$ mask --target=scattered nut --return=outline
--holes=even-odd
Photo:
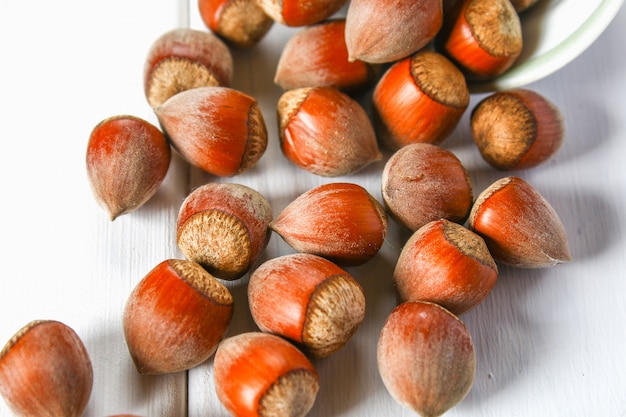
[[[383,383],[393,398],[401,405],[426,417],[439,416],[458,404],[467,394],[473,384],[476,366],[476,361],[473,343],[468,330],[461,320],[439,305],[426,302],[407,302],[401,304],[390,313],[381,331],[378,343],[378,367]]]
[[[171,150],[166,138],[161,131],[150,123],[137,117],[128,115],[120,115],[105,119],[96,125],[90,135],[86,153],[86,164],[87,174],[95,199],[108,213],[112,222],[119,216],[139,208],[153,196],[164,179],[169,168],[171,157]]]
[[[73,329],[58,321],[46,320],[36,320],[28,323],[11,338],[0,352],[0,392],[6,403],[16,416],[27,417],[81,417],[86,409],[92,391],[93,381],[93,369],[89,355],[82,341]]]
[[[367,114],[358,102],[335,88],[329,87],[312,87],[285,91],[280,98],[277,107],[281,151],[293,163],[303,169],[320,176],[333,177],[353,174],[375,161],[382,159],[374,129]]]
[[[404,147],[394,153],[388,160],[382,172],[382,193],[384,204],[394,218],[401,224],[413,232],[429,222],[443,218],[462,224],[469,214],[473,200],[472,186],[468,172],[454,153],[439,146],[425,143],[415,143]]]
[[[362,288],[350,274],[327,259],[315,255],[299,253],[281,256],[265,262],[251,274],[248,286],[248,298],[252,317],[261,330],[287,338],[301,347],[304,351],[317,358],[329,356],[342,348],[357,330],[365,316],[365,298]]]
[[[565,229],[557,213],[536,189],[527,182],[515,176],[509,176],[496,181],[488,187],[477,197],[469,216],[469,228],[482,236],[496,262],[522,268],[539,268],[553,266],[571,260]]]
[[[352,0],[347,9],[346,20],[345,39],[351,60],[360,60],[373,63],[388,63],[402,59],[412,54],[425,46],[432,40],[441,28],[443,19],[443,5],[441,0],[406,1],[388,0]]]
[[[539,165],[553,156],[561,146],[564,138],[564,126],[563,119],[557,107],[540,94],[527,89],[512,89],[491,94],[478,103],[471,114],[471,126],[474,140],[483,158],[491,165],[500,170],[506,170],[525,169]]]
[[[498,272],[496,264],[482,238],[463,226],[444,219],[433,221],[423,226],[412,235],[402,249],[394,270],[393,279],[401,301],[429,301],[441,305],[457,316],[465,313],[483,301],[491,291],[496,283]]]
[[[295,27],[311,25],[321,22],[330,17],[338,11],[349,1],[347,0],[318,0],[314,1],[306,0],[256,0],[257,4],[264,10],[266,14],[276,21],[287,26]]]
[[[373,85],[380,72],[380,66],[357,60],[349,61],[347,47],[345,43],[345,18],[337,18],[306,27],[289,38],[281,52],[275,74],[274,82],[285,90],[308,87],[334,87],[342,91],[351,93],[363,91]]]
[[[163,374],[184,371],[203,363],[215,352],[218,344],[226,334],[233,314],[233,299],[229,290],[197,263],[185,260],[170,259],[160,263],[141,280],[130,294],[125,307],[123,317],[123,329],[128,348],[137,370],[141,374]]]
[[[424,49],[392,65],[383,75],[376,85],[372,99],[374,114],[374,124],[380,141],[390,149],[394,150],[411,143],[421,142],[439,144],[445,140],[456,127],[469,104],[470,97],[465,78],[461,71],[442,55],[429,49]]]
[[[259,332],[248,332],[227,338],[220,344],[215,356],[213,369],[216,391],[219,400],[231,414],[238,416],[262,417],[277,416],[304,417],[314,405],[319,389],[319,377],[314,367],[304,354],[291,344],[278,336]]]
[[[213,175],[228,177],[242,173],[256,164],[267,148],[267,131],[264,119],[256,99],[238,90],[226,87],[214,86],[212,87],[200,87],[180,92],[155,108],[155,113],[173,147],[191,164]]]
[[[445,15],[443,26],[436,39],[437,49],[451,58],[464,72],[468,79],[477,80],[491,79],[506,72],[515,62],[522,52],[523,42],[521,23],[517,12],[509,0],[458,0]]]
[[[203,31],[187,28],[178,28],[165,33],[155,40],[148,52],[144,68],[144,91],[149,105],[154,108],[159,106],[169,98],[182,91],[203,86],[230,86],[233,75],[233,59],[230,51],[225,43],[215,35],[208,31]]]
[[[176,240],[178,246],[187,259],[197,262],[218,278],[232,280],[239,278],[249,271],[267,245],[271,234],[270,223],[273,217],[269,202],[257,191],[246,186],[232,183],[210,183],[193,190],[183,202],[178,214]]]
[[[255,45],[265,36],[272,26],[274,22],[258,5],[255,0],[198,0],[198,8],[199,14],[203,22],[209,29],[231,45],[238,48],[249,48]]]
[[[271,229],[279,235],[290,245],[299,252],[316,254],[342,265],[356,265],[364,263],[377,254],[383,243],[387,232],[387,216],[382,205],[360,185],[348,183],[329,183],[311,189],[293,200],[270,224]]]

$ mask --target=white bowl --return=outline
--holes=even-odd
[[[521,13],[524,45],[523,51],[517,62],[504,74],[495,79],[479,83],[473,83],[470,87],[473,92],[486,92],[521,87],[554,73],[573,60],[591,45],[602,33],[613,19],[625,0],[540,0],[536,5]]]

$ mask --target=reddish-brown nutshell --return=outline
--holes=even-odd
[[[264,417],[279,416],[304,417],[314,405],[319,389],[319,376],[313,365],[305,355],[293,345],[279,336],[260,332],[246,332],[225,339],[220,345],[215,356],[213,370],[216,392],[219,400],[232,415],[244,417]]]
[[[391,312],[383,326],[378,342],[377,352],[378,368],[385,387],[393,398],[400,404],[424,417],[433,417],[440,416],[463,400],[471,388],[474,380],[476,365],[475,351],[469,331],[461,320],[444,308],[434,303],[417,301],[402,303]]]
[[[251,274],[248,286],[248,297],[252,316],[255,322],[262,331],[272,333],[289,339],[311,356],[318,358],[329,356],[343,347],[353,335],[363,321],[365,313],[365,298],[362,288],[350,274],[332,262],[317,255],[298,253],[274,258],[265,262]]]
[[[470,96],[465,78],[461,71],[442,55],[429,49],[424,49],[396,63],[385,72],[375,87],[372,99],[374,114],[374,124],[380,141],[393,151],[411,143],[421,142],[438,144],[448,137],[456,127],[469,104]]]
[[[86,150],[86,167],[88,179],[95,199],[107,212],[112,221],[119,216],[132,211],[142,206],[155,194],[165,177],[171,161],[171,149],[165,136],[157,127],[138,117],[127,115],[118,115],[106,119],[98,123],[91,132]]]
[[[571,260],[566,231],[557,213],[550,204],[534,187],[524,180],[515,176],[509,176],[496,181],[484,190],[477,198],[472,208],[468,221],[470,229],[482,236],[496,262],[522,268],[539,268],[553,266]]]
[[[350,61],[344,36],[345,28],[345,18],[335,18],[302,29],[289,38],[282,50],[276,69],[274,82],[285,90],[307,87],[334,87],[349,93],[361,92],[374,85],[381,69],[380,65],[372,64],[357,60]]]
[[[249,48],[255,45],[265,36],[272,26],[274,22],[258,5],[255,0],[198,0],[198,8],[199,14],[203,22],[212,32],[216,34],[228,44],[238,48]]]
[[[235,89],[218,86],[200,87],[178,93],[156,108],[155,112],[161,125],[174,148],[191,164],[213,175],[227,177],[239,174],[254,166],[263,155],[267,147],[267,130],[263,116],[256,99]]]
[[[469,173],[454,153],[440,146],[424,143],[415,143],[404,147],[394,153],[388,160],[383,169],[382,176],[382,194],[384,203],[387,209],[398,222],[413,232],[429,222],[443,218],[462,224],[469,214],[473,201],[473,193]]]
[[[538,93],[528,89],[518,88],[493,93],[479,102],[472,112],[471,119],[471,127],[474,140],[483,158],[492,166],[501,170],[515,170],[531,168],[540,164],[551,158],[561,147],[564,137],[564,124],[562,116],[558,108],[546,98]]]
[[[347,0],[318,0],[314,1],[308,0],[256,0],[257,3],[265,12],[269,16],[275,21],[288,26],[295,27],[311,25],[321,22],[330,17],[338,11],[349,1]]]
[[[154,108],[159,106],[173,95],[185,90],[203,86],[230,86],[233,75],[233,57],[227,45],[219,38],[209,31],[204,31],[188,28],[177,28],[163,34],[153,42],[148,52],[144,67],[144,92],[149,105]]]
[[[387,231],[388,222],[384,207],[362,186],[350,183],[328,183],[313,188],[299,196],[283,209],[270,225],[271,229],[279,235],[290,245],[299,252],[317,254],[341,265],[355,265],[362,264],[374,257],[382,247]]]
[[[25,325],[8,341],[0,353],[0,393],[11,411],[17,416],[24,417],[81,417],[86,409],[93,388],[93,369],[89,355],[81,339],[72,328],[60,322],[51,320],[36,320]]]
[[[163,374],[179,372],[192,368],[206,361],[215,351],[219,342],[223,339],[229,327],[233,312],[233,297],[228,289],[198,264],[187,260],[168,259],[159,263],[138,283],[129,296],[123,313],[123,329],[129,351],[138,372],[142,374]]]
[[[441,305],[456,315],[463,314],[481,303],[491,291],[496,283],[498,274],[497,266],[484,241],[480,236],[461,225],[444,219],[429,222],[420,228],[411,236],[402,249],[394,270],[393,279],[401,302],[408,301],[429,301]]]
[[[374,63],[388,63],[402,59],[425,47],[436,35],[440,29],[443,21],[443,9],[442,0],[405,1],[401,0],[352,0],[349,4],[346,15],[345,37],[350,59]]]
[[[523,43],[521,24],[518,14],[509,0],[459,0],[445,15],[443,26],[437,37],[436,44],[438,49],[452,59],[464,72],[469,80],[481,80],[493,78],[504,73],[515,63],[522,51]]]
[[[232,183],[210,183],[194,189],[185,199],[180,208],[177,221],[176,243],[187,259],[197,262],[212,274],[221,279],[232,280],[239,278],[248,272],[268,244],[271,233],[269,225],[273,217],[270,205],[266,198],[257,191],[244,185]]]
[[[290,161],[299,167],[314,174],[327,177],[334,177],[353,174],[375,161],[382,159],[374,129],[368,115],[359,102],[342,92],[332,87],[306,87],[285,91],[278,101],[277,110],[281,150]]]

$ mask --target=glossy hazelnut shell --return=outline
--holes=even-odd
[[[63,323],[52,320],[38,320],[28,323],[9,340],[0,353],[0,392],[6,403],[16,416],[27,417],[82,417],[91,396],[93,384],[93,370],[90,357],[82,341],[75,331]]]
[[[547,200],[528,182],[516,176],[508,176],[495,181],[478,196],[472,208],[468,221],[470,229],[482,236],[496,262],[520,268],[541,268],[557,265],[571,260],[566,231],[557,213]]]
[[[138,283],[129,296],[125,306],[123,317],[123,329],[129,351],[138,372],[142,374],[165,374],[179,372],[190,369],[204,362],[214,353],[229,327],[233,312],[233,299],[230,291],[196,263],[185,260],[168,259],[159,263]]]
[[[255,322],[261,330],[285,337],[295,343],[304,351],[317,358],[330,356],[344,346],[356,331],[364,319],[365,311],[365,298],[362,288],[354,278],[346,271],[330,261],[317,255],[298,253],[273,258],[265,262],[251,274],[248,286],[248,296],[251,313]]]
[[[393,280],[401,302],[408,301],[429,301],[441,305],[457,316],[472,309],[484,300],[496,284],[498,273],[498,269],[483,239],[463,226],[441,218],[424,225],[411,236],[402,249],[394,270]]]

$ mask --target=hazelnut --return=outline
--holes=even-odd
[[[258,191],[243,185],[231,183],[209,183],[194,190],[184,200],[179,211],[176,228],[176,243],[187,259],[197,262],[218,278],[229,280],[237,279],[247,273],[267,245],[271,234],[269,226],[272,219],[272,212],[269,202]]]
[[[365,316],[365,298],[362,288],[350,274],[327,259],[315,255],[298,253],[279,257],[266,261],[251,274],[248,286],[248,296],[252,317],[262,331],[272,333],[289,339],[315,358],[328,357],[344,346],[357,330]]]
[[[331,183],[318,186],[300,195],[286,207],[282,211],[270,224],[270,228],[279,235],[290,245],[299,252],[316,254],[342,265],[356,265],[364,263],[376,255],[383,244],[387,231],[387,216],[382,205],[362,186],[349,183]]]
[[[275,21],[288,26],[295,27],[311,25],[321,22],[330,17],[341,9],[344,5],[348,3],[348,0],[318,0],[314,1],[306,0],[256,0],[257,3],[265,12],[269,16]]]
[[[213,371],[217,396],[220,401],[231,414],[238,416],[264,417],[275,416],[304,417],[314,405],[319,389],[319,376],[314,367],[304,354],[287,341],[276,335],[258,332],[249,332],[230,337],[221,342],[215,355]]]
[[[92,391],[93,381],[93,369],[89,355],[79,336],[68,326],[60,322],[51,320],[36,320],[25,325],[9,340],[0,353],[0,393],[8,406],[16,416],[29,417],[81,417],[86,409]]]
[[[335,88],[329,87],[311,87],[290,90],[283,93],[279,100],[277,108],[281,149],[284,155],[293,163],[303,169],[320,176],[333,177],[353,174],[373,162],[382,159],[378,146],[375,132],[368,115],[358,102]]]
[[[382,173],[382,193],[384,204],[391,214],[399,223],[413,232],[429,222],[443,218],[462,224],[466,219],[472,206],[473,194],[469,173],[454,153],[439,146],[425,143],[415,143],[404,147],[394,153],[386,163]]]
[[[272,26],[274,22],[258,5],[255,0],[198,0],[198,8],[199,14],[204,24],[214,33],[224,40],[228,44],[238,48],[249,48],[255,45],[265,36]]]
[[[345,18],[337,18],[306,27],[289,38],[282,50],[276,69],[274,82],[285,90],[307,87],[334,87],[348,93],[360,92],[372,86],[378,77],[381,66],[358,60],[349,61],[344,35],[345,29]]]
[[[517,12],[509,0],[458,0],[445,15],[443,26],[436,39],[437,49],[446,55],[461,68],[469,79],[474,80],[491,79],[506,72],[515,62],[522,52],[523,42],[521,23]]]
[[[554,155],[562,145],[564,134],[564,128],[563,119],[557,107],[541,95],[528,89],[514,89],[494,93],[483,99],[474,109],[471,116],[471,126],[474,140],[482,156],[489,164],[498,169],[503,170],[525,169],[539,165]]]
[[[352,0],[347,8],[345,38],[351,60],[360,60],[373,63],[387,63],[399,60],[410,55],[426,46],[435,36],[441,27],[443,19],[443,5],[441,0],[406,1],[388,0]]]
[[[169,98],[177,93],[185,90],[203,86],[230,86],[233,75],[233,59],[230,51],[224,42],[215,35],[208,31],[203,31],[187,28],[177,28],[163,34],[153,42],[149,50],[144,67],[144,91],[149,105],[154,108],[159,106]]]
[[[139,208],[153,196],[164,179],[169,168],[171,157],[171,149],[164,135],[157,127],[138,117],[127,115],[118,115],[106,119],[98,123],[91,132],[86,153],[86,169],[90,185],[96,201],[106,210],[112,221],[119,216]]]
[[[458,68],[442,55],[433,51],[424,49],[394,64],[383,75],[376,85],[372,98],[374,123],[379,138],[389,149],[396,150],[405,145],[416,142],[438,144],[444,141],[454,130],[468,106],[470,96],[465,77]]]
[[[215,352],[218,344],[226,334],[233,314],[233,298],[229,290],[197,263],[185,260],[170,259],[161,262],[148,273],[137,285],[128,297],[123,316],[123,329],[128,348],[137,370],[140,374],[162,374],[184,371],[203,363]]]
[[[483,301],[490,292],[496,283],[498,273],[496,265],[483,239],[478,235],[461,225],[444,219],[429,222],[420,228],[411,236],[402,249],[393,274],[393,279],[401,301],[429,301],[441,305],[457,316],[465,313]]]
[[[470,229],[482,236],[496,262],[522,268],[537,268],[553,266],[571,260],[565,229],[557,213],[544,197],[530,184],[518,177],[510,176],[495,181],[478,196],[473,206],[468,220]]]
[[[444,308],[434,303],[417,301],[402,303],[390,313],[380,333],[377,350],[378,368],[384,384],[389,393],[399,404],[425,417],[440,416],[463,400],[471,388],[474,380],[476,365],[475,351],[470,333],[461,320]]]
[[[213,175],[226,177],[240,174],[255,165],[267,149],[267,131],[264,119],[256,99],[238,90],[226,87],[215,86],[213,87],[200,87],[178,93],[156,108],[155,113],[173,147],[191,164]]]

